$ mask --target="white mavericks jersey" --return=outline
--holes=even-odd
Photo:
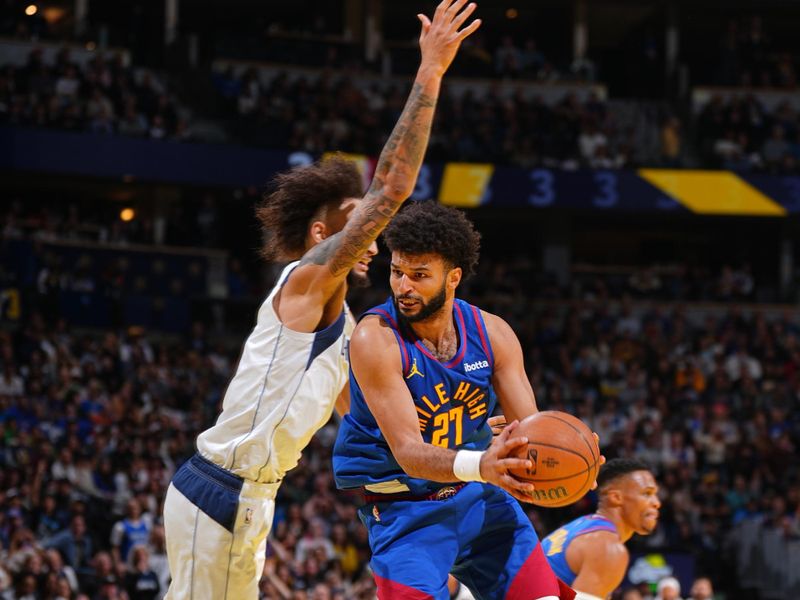
[[[322,331],[310,333],[292,331],[283,325],[273,307],[273,299],[292,270],[298,263],[294,262],[285,268],[277,283],[259,309],[256,326],[246,341],[237,370],[224,396],[223,409],[215,425],[203,432],[197,439],[197,451],[205,458],[243,478],[262,483],[277,482],[298,463],[302,450],[314,435],[330,418],[336,400],[348,380],[348,342],[356,323],[346,306],[337,321]]]

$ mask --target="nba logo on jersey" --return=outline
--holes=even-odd
[[[248,525],[251,524],[252,520],[253,510],[249,508],[248,507],[245,511],[244,519],[244,523]]]

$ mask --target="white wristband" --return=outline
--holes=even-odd
[[[484,452],[480,451],[462,450],[457,451],[453,466],[454,475],[460,480],[465,482],[474,481],[485,482],[480,473],[480,464],[481,458]]]
[[[597,596],[582,592],[575,590],[576,594],[574,600],[604,600]]]

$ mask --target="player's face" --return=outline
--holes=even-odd
[[[653,532],[657,525],[661,503],[658,497],[658,486],[652,474],[648,471],[634,471],[627,476],[622,487],[623,497],[623,514],[625,519],[636,532],[641,535],[647,535]]]
[[[370,284],[368,273],[369,269],[369,264],[378,251],[376,242],[373,242],[363,256],[352,268],[347,278],[349,286],[356,287],[368,287]],[[339,205],[338,210],[333,212],[329,217],[329,225],[332,232],[336,233],[342,230],[347,222],[353,214],[356,208],[360,203],[362,199],[354,198],[347,198]]]
[[[426,319],[439,312],[447,302],[447,277],[449,270],[443,259],[436,254],[414,255],[392,252],[390,282],[397,311],[409,322],[418,322]]]

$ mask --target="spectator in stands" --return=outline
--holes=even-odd
[[[92,555],[93,545],[86,527],[86,522],[83,515],[75,514],[70,521],[69,528],[63,530],[44,542],[45,548],[52,548],[58,551],[64,559],[65,563],[71,567],[78,573],[84,572],[88,569]]]
[[[763,144],[761,151],[766,166],[768,170],[775,171],[781,170],[784,157],[788,154],[790,149],[785,137],[785,132],[783,126],[776,125],[772,128],[770,136]]]
[[[714,596],[712,583],[708,577],[698,577],[692,584],[690,595],[690,600],[713,600]]]
[[[139,501],[135,498],[131,498],[127,504],[127,514],[125,518],[115,523],[111,533],[111,541],[112,555],[116,564],[128,561],[130,553],[135,546],[146,544],[150,538],[152,524],[149,515],[143,515]]]
[[[540,71],[547,62],[545,57],[538,47],[534,38],[527,38],[520,53],[519,63],[521,72],[525,78],[536,79]]]
[[[675,577],[665,577],[658,582],[656,600],[682,600],[680,596],[680,583]]]
[[[130,600],[156,600],[161,597],[161,586],[158,575],[150,566],[149,554],[146,546],[142,545],[137,545],[132,548],[130,561],[132,568],[128,570],[125,580],[124,586]]]
[[[310,526],[303,537],[297,543],[295,554],[295,559],[297,563],[305,563],[310,555],[317,555],[317,550],[321,550],[323,560],[326,562],[335,558],[335,552],[331,540],[327,537],[325,529],[325,522],[319,518],[315,518],[310,521]]]
[[[514,78],[518,76],[523,68],[522,61],[522,55],[519,48],[516,46],[512,37],[507,35],[502,38],[500,45],[495,51],[494,56],[495,73],[501,77],[507,77]]]
[[[663,167],[671,168],[682,168],[682,138],[680,121],[676,116],[671,116],[665,122],[661,130],[661,155]]]
[[[68,50],[59,52],[54,65],[44,63],[40,49],[33,49],[24,68],[5,66],[0,77],[0,118],[13,124],[52,127],[69,130],[87,130],[97,133],[109,134],[118,132],[128,135],[147,135],[155,139],[173,138],[184,139],[188,138],[186,121],[180,119],[174,100],[155,83],[149,72],[145,71],[137,86],[132,83],[134,79],[132,71],[123,66],[121,57],[117,56],[109,63],[99,54],[81,68],[71,61]]]

